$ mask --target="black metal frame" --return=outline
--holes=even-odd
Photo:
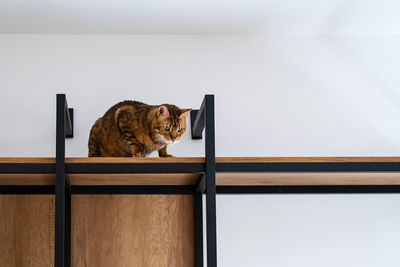
[[[70,267],[70,242],[71,228],[70,224],[71,220],[71,193],[69,180],[65,168],[65,138],[73,138],[73,122],[70,116],[73,112],[72,109],[68,109],[67,102],[65,94],[57,94],[56,119],[56,174],[55,197],[55,254],[54,252],[55,259],[54,263],[56,267]]]
[[[66,163],[66,172],[72,174],[76,173],[85,174],[93,174],[122,173],[200,173],[204,172],[205,164],[201,163]]]
[[[334,186],[324,185],[302,186],[216,186],[215,179],[216,172],[302,172],[306,173],[325,172],[400,172],[400,162],[332,162],[320,163],[316,162],[304,163],[215,163],[215,124],[214,95],[206,95],[199,110],[191,110],[191,129],[192,139],[202,139],[202,133],[205,128],[205,163],[65,163],[65,138],[73,138],[73,109],[68,108],[65,94],[57,94],[56,163],[0,163],[0,173],[56,173],[56,186],[38,185],[21,186],[9,185],[0,186],[0,194],[55,194],[55,267],[70,267],[71,225],[71,194],[189,194],[194,196],[195,258],[195,266],[200,267],[204,266],[203,251],[203,193],[206,197],[207,266],[217,267],[216,212],[216,194],[328,194],[343,193],[347,194],[358,193],[400,193],[400,185],[342,185]],[[75,173],[204,173],[197,185],[187,186],[162,185],[158,186],[119,186],[115,185],[99,186],[70,186],[68,175]]]
[[[207,266],[213,267],[217,267],[217,250],[216,227],[216,184],[215,179],[216,173],[215,150],[215,118],[214,95],[206,95],[199,110],[191,110],[191,129],[192,139],[202,139],[202,133],[205,127],[205,176],[201,178],[196,190],[200,196],[196,195],[198,205],[202,204],[202,195],[205,190],[206,197],[206,224],[207,246]],[[202,228],[202,217],[197,216],[195,222],[196,238],[197,238],[195,246],[196,258],[196,266],[203,266],[203,233],[197,232],[201,230],[199,224]]]
[[[217,250],[216,227],[216,179],[215,144],[215,127],[214,104],[214,95],[206,95],[204,100],[205,112],[204,110],[205,116],[204,122],[205,126],[205,143],[206,165],[206,171],[205,175],[206,185],[206,207],[207,251],[207,265],[215,267],[217,266]]]
[[[0,187],[0,194],[19,194],[17,195],[24,194],[44,194],[42,195],[49,194],[55,194],[55,186],[43,185],[25,185],[21,186],[17,185],[3,185],[1,186]]]
[[[298,162],[284,163],[275,162],[271,163],[218,163],[216,172],[295,172],[297,173],[302,172],[308,173],[323,172],[398,172],[400,169],[400,162]]]
[[[321,186],[317,185],[309,186],[284,186],[275,185],[271,186],[217,186],[217,194],[377,194],[400,193],[400,185],[332,185],[325,185]]]

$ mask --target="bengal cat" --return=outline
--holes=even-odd
[[[167,151],[167,144],[177,143],[186,130],[186,119],[191,109],[181,109],[174,105],[167,104],[159,105],[149,105],[135,101],[123,101],[113,106],[107,111],[103,117],[99,118],[91,128],[89,140],[89,157],[143,157],[157,150],[160,157],[173,157]]]

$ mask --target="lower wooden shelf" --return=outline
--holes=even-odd
[[[185,195],[73,195],[71,202],[71,266],[75,267],[146,266],[172,266],[183,267],[194,266],[193,196]],[[0,195],[0,267],[54,267],[54,195]]]

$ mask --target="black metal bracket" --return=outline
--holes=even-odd
[[[74,112],[73,108],[68,108],[67,106],[68,112],[66,112],[66,124],[67,122],[66,129],[66,133],[65,137],[68,138],[73,138],[74,128]]]
[[[196,136],[195,129],[195,123],[199,110],[192,110],[190,113],[191,129],[191,135],[192,139],[202,139],[202,133],[198,134]]]
[[[205,175],[202,175],[198,182],[196,186],[196,192],[202,194],[205,192],[206,188],[206,179]]]
[[[192,139],[202,139],[202,132],[205,126],[205,113],[204,111],[206,103],[206,98],[215,97],[212,95],[206,95],[203,101],[199,110],[193,110],[190,112],[191,122],[191,133]]]

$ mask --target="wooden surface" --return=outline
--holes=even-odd
[[[46,195],[0,195],[0,267],[53,267],[54,263],[54,196]]]
[[[201,174],[193,173],[180,173],[178,174],[69,174],[71,185],[195,185],[201,176]],[[0,185],[55,185],[55,174],[0,174]]]
[[[144,267],[187,267],[194,266],[193,196],[162,195],[74,195],[72,199],[72,267],[108,267],[112,266],[125,267],[139,266]]]
[[[353,173],[216,173],[216,185],[221,186],[246,185],[252,186],[253,185],[400,185],[400,173],[362,173],[357,172]],[[196,185],[201,175],[199,174],[72,174],[68,176],[72,185]],[[28,175],[14,174],[8,175],[0,174],[0,185],[54,185],[55,177],[50,174],[37,175],[33,174]]]
[[[0,185],[55,185],[55,174],[1,174],[0,172]],[[2,267],[1,264],[0,267]]]
[[[201,174],[194,173],[180,174],[182,173],[178,174],[69,174],[71,185],[196,185],[201,176]]]
[[[355,173],[218,173],[216,176],[216,186],[247,186],[278,185],[356,185],[400,185],[400,173],[360,173]]]

